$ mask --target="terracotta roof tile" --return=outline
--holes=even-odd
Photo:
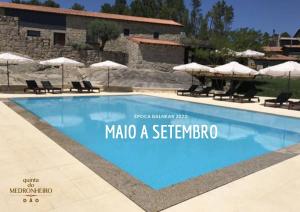
[[[282,47],[273,47],[265,46],[264,48],[263,46],[263,51],[266,52],[281,52],[282,51]]]
[[[288,48],[300,48],[300,45],[286,45],[283,47]]]
[[[137,43],[148,44],[157,45],[161,45],[178,46],[183,46],[183,45],[174,41],[165,40],[157,39],[144,38],[144,37],[131,36],[131,37],[127,38],[130,40]]]
[[[289,56],[278,54],[277,55],[273,55],[269,57],[255,58],[258,60],[262,60],[277,61],[299,61],[300,59],[299,59],[295,57]]]
[[[280,40],[299,40],[299,38],[297,37],[280,37]]]
[[[75,10],[70,9],[56,8],[41,6],[22,4],[9,3],[5,2],[0,2],[0,8],[7,8],[25,10],[40,12],[52,13],[68,15],[81,16],[97,18],[108,19],[112,20],[129,21],[147,23],[166,25],[179,26],[183,26],[183,25],[172,20],[163,19],[149,18],[133,16],[123,15],[105,13],[95,12],[91,12]]]

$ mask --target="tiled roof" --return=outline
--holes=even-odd
[[[141,37],[131,36],[133,37],[129,37],[128,39],[133,41],[133,42],[145,44],[157,45],[161,45],[178,46],[183,46],[183,45],[174,41],[165,40],[157,39],[153,39]]]
[[[300,45],[286,45],[283,47],[288,48],[300,48]]]
[[[91,12],[75,10],[69,9],[57,8],[41,6],[22,4],[9,3],[5,2],[0,2],[0,8],[7,8],[25,10],[39,12],[51,13],[69,15],[80,16],[98,18],[114,20],[127,21],[146,23],[177,26],[183,26],[183,25],[172,20],[163,19],[149,18],[133,16],[123,15],[105,13],[95,12]]]
[[[280,37],[280,40],[299,40],[300,38],[296,37]]]
[[[299,61],[299,59],[295,57],[282,55],[280,54],[276,55],[273,55],[269,57],[256,58],[256,60],[261,60],[276,61]]]
[[[282,51],[282,47],[273,47],[265,46],[264,48],[263,46],[263,51],[266,52],[281,52]]]

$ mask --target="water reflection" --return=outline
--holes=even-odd
[[[239,140],[253,135],[257,132],[252,128],[244,125],[239,125],[227,123],[222,123],[220,124],[216,123],[216,125],[218,128],[218,137],[228,140],[232,140],[231,141],[235,140]]]
[[[91,113],[89,116],[91,120],[104,122],[107,123],[116,122],[125,119],[126,117],[124,113],[116,112],[99,112],[97,113]]]
[[[259,133],[254,136],[254,141],[262,146],[267,150],[269,151],[273,151],[292,145],[298,143],[297,141],[299,141],[299,134],[289,132],[285,131],[281,131],[269,130],[271,131],[267,131],[261,132]]]
[[[79,125],[80,125],[83,120],[83,119],[77,116],[65,115],[61,115],[59,116],[52,116],[44,117],[43,120],[47,122],[56,127],[62,128],[65,127],[73,127]]]

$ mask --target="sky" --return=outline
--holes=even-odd
[[[242,27],[249,27],[266,32],[272,33],[274,28],[277,33],[287,32],[291,35],[294,35],[299,28],[300,30],[300,0],[232,0],[226,0],[226,2],[234,7],[235,12],[235,16],[233,24],[233,30]],[[75,2],[77,2],[84,5],[87,10],[94,11],[99,11],[101,5],[105,3],[111,3],[115,0],[55,0],[62,6],[60,7],[68,8]],[[202,8],[203,12],[208,11],[217,0],[202,0]],[[187,8],[190,8],[191,4],[191,0],[185,0]],[[10,0],[0,0],[3,1],[10,2]]]

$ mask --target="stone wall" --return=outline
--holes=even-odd
[[[7,51],[19,53],[23,55],[27,55],[37,60],[53,58],[62,56],[74,59],[89,65],[89,64],[105,60],[112,60],[124,64],[128,64],[129,69],[125,71],[114,71],[111,75],[111,85],[119,86],[140,87],[188,87],[190,80],[189,74],[182,72],[173,72],[172,67],[179,64],[183,63],[184,53],[184,47],[178,47],[158,46],[140,45],[129,40],[122,35],[117,41],[113,41],[108,43],[103,53],[96,50],[76,50],[68,41],[85,38],[84,32],[80,29],[82,22],[78,26],[75,18],[73,23],[69,22],[68,28],[69,32],[67,36],[67,46],[53,46],[52,41],[53,31],[45,29],[41,31],[43,37],[29,37],[26,35],[28,27],[26,28],[19,26],[18,18],[10,17],[0,16],[0,51]],[[54,84],[59,86],[61,81],[61,74],[60,69],[50,68],[46,68],[42,66],[35,66],[29,67],[23,66],[11,66],[11,85],[24,85],[25,79],[50,80]],[[80,80],[87,79],[96,84],[105,85],[107,78],[106,72],[96,71],[88,69],[71,69],[66,71],[66,77],[65,82],[69,84],[73,80]],[[6,71],[4,67],[0,67],[0,85],[6,85]],[[175,28],[174,33],[169,35],[176,37]],[[133,24],[137,27],[139,24]]]
[[[92,18],[76,16],[67,16],[66,19],[67,26],[66,27],[66,42],[68,45],[77,44],[81,44],[86,43],[87,39],[87,27],[89,23],[93,20]],[[117,47],[122,47],[119,42],[123,42],[122,41],[123,36],[119,36],[121,37],[116,41],[110,42],[106,45],[106,50],[111,50]]]
[[[154,32],[160,32],[160,39],[165,39],[177,41],[180,41],[181,35],[183,28],[179,26],[165,25],[154,24],[146,23],[133,22],[123,21],[111,21],[118,24],[122,32],[125,29],[129,29],[131,35],[135,35],[140,36],[152,38]],[[79,42],[86,43],[86,30],[88,25],[91,21],[95,20],[94,18],[74,16],[67,16],[66,22],[67,24],[67,37],[70,41],[75,42]]]
[[[182,46],[159,45],[157,45],[139,44],[140,50],[144,61],[156,63],[161,63],[161,62],[173,64],[180,64],[184,63],[183,58],[184,60],[184,47]]]
[[[90,19],[88,18],[84,18],[77,16],[66,16],[66,25],[67,23],[66,30],[66,43],[70,45],[70,44],[77,43],[86,43],[87,31],[86,29],[88,24],[90,21]]]
[[[7,51],[14,52],[29,56],[35,59],[46,59],[58,57],[62,56],[72,58],[87,64],[89,64],[101,61],[104,59],[108,59],[116,61],[125,64],[127,63],[127,54],[120,52],[101,52],[97,50],[77,50],[70,46],[55,46],[51,45],[51,37],[47,37],[50,33],[45,30],[40,32],[46,36],[44,37],[26,37],[26,28],[20,28],[18,24],[18,18],[4,16],[0,16],[0,51]]]
[[[77,60],[88,64],[100,61],[103,59],[108,59],[128,65],[137,68],[151,68],[151,66],[164,70],[167,69],[175,64],[183,63],[184,53],[183,47],[162,46],[148,45],[135,45],[132,41],[128,41],[127,37],[125,37],[122,34],[118,40],[108,42],[103,53],[96,50],[76,50],[71,45],[61,46],[56,46],[52,45],[53,36],[51,30],[41,29],[41,37],[28,37],[26,33],[29,28],[19,27],[17,17],[0,16],[0,27],[1,25],[0,34],[1,38],[0,43],[0,51],[11,51],[30,56],[35,59],[41,59],[59,57],[61,56],[73,58]],[[76,26],[77,21],[74,18],[70,35],[77,37],[84,37],[85,35],[76,30],[81,26]]]
[[[129,29],[131,34],[134,34],[153,35],[154,32],[158,32],[162,35],[167,34],[165,35],[169,35],[180,36],[180,34],[183,30],[183,28],[179,26],[164,25],[145,23],[133,22],[119,21],[121,22],[116,22],[120,25],[121,29],[125,29],[125,28]]]
[[[53,45],[53,32],[59,32],[66,33],[66,45],[82,44],[86,44],[87,31],[87,27],[89,23],[95,19],[87,17],[73,16],[66,16],[66,31],[54,30],[39,29],[41,32],[41,37],[45,38],[50,40],[50,45]],[[182,27],[163,25],[152,24],[120,21],[115,21],[120,27],[121,31],[126,28],[130,29],[130,35],[140,36],[148,38],[153,38],[153,32],[160,32],[160,39],[172,40],[179,42],[181,38],[181,34]],[[120,37],[116,40],[108,42],[105,47],[104,51],[114,51],[126,53],[128,40],[126,36],[121,33]],[[20,26],[20,31],[26,33],[28,29],[35,29]]]
[[[139,68],[150,69],[158,70],[168,72],[173,72],[173,67],[179,64],[184,64],[184,46],[178,46],[156,45],[140,44],[130,41],[132,42],[128,42],[128,47],[129,51],[128,62],[130,66],[139,69]]]
[[[65,31],[63,30],[46,29],[39,29],[38,32],[39,30],[41,34],[40,38],[35,37],[31,37],[27,36],[27,32],[28,30],[32,30],[36,31],[38,29],[31,27],[19,27],[19,29],[18,30],[20,35],[25,38],[26,36],[28,40],[35,40],[42,39],[44,43],[44,46],[54,46],[54,32],[63,33],[65,33]]]
[[[128,58],[128,64],[130,67],[134,67],[135,68],[140,65],[142,64],[142,56],[140,51],[139,44],[134,42],[129,42],[127,43],[128,53],[129,51]]]

